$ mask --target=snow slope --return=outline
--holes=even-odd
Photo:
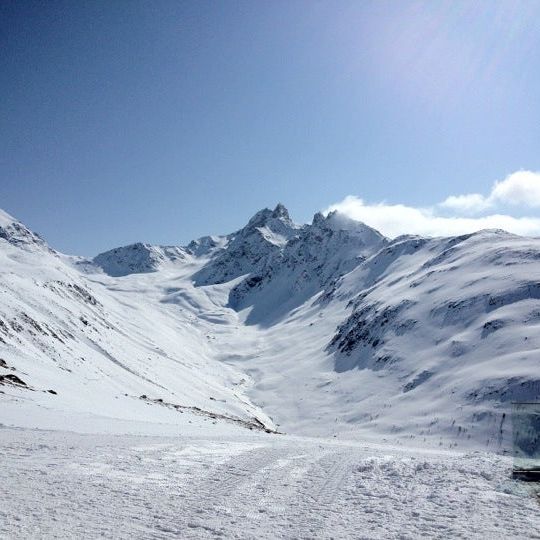
[[[63,256],[7,214],[0,215],[0,320],[2,424],[50,428],[105,424],[101,421],[132,422],[144,431],[159,423],[166,430],[192,423],[225,422],[308,435],[354,439],[392,440],[399,443],[486,448],[501,451],[509,449],[511,400],[539,400],[540,242],[493,230],[456,238],[401,237],[391,241],[365,225],[336,214],[316,214],[311,225],[294,225],[284,206],[259,211],[243,229],[227,236],[203,238],[184,247],[165,247],[137,244],[109,251],[91,260]]]
[[[485,428],[485,445],[501,445],[504,437],[510,434],[509,410],[511,401],[536,401],[540,399],[540,266],[540,242],[535,239],[525,239],[500,231],[482,231],[474,234],[456,238],[427,240],[414,238],[397,239],[345,277],[332,294],[349,296],[351,292],[361,288],[362,292],[351,296],[352,313],[339,327],[328,349],[335,352],[335,370],[345,373],[354,370],[370,370],[395,380],[394,390],[387,400],[387,408],[395,408],[396,413],[387,413],[388,421],[392,418],[397,430],[411,433],[431,407],[435,429],[457,439],[473,437],[482,439],[476,422]],[[419,409],[418,403],[428,395],[431,401]]]
[[[244,228],[230,235],[199,238],[183,248],[137,244],[112,250],[90,260],[61,254],[12,217],[0,211],[0,496],[0,538],[352,538],[539,538],[540,518],[536,488],[511,480],[509,402],[540,399],[540,241],[491,230],[461,237],[430,239],[406,236],[390,241],[369,227],[336,214],[316,214],[311,225],[295,226],[283,205],[258,212]]]
[[[204,416],[204,411],[246,421],[272,425],[271,421],[244,396],[243,389],[247,382],[243,374],[228,366],[215,364],[208,330],[218,318],[230,323],[231,315],[219,309],[211,297],[220,295],[215,289],[195,290],[174,265],[161,271],[158,285],[152,281],[149,274],[135,274],[117,281],[102,273],[80,273],[81,262],[56,253],[27,233],[15,221],[2,230],[15,231],[17,238],[4,240],[0,248],[1,287],[0,320],[0,364],[2,412],[0,421],[39,427],[71,427],[91,417],[176,424],[183,412],[208,420],[215,420]],[[186,255],[184,272],[193,272]],[[202,409],[177,409],[173,405]],[[18,241],[22,232],[25,242]]]
[[[273,539],[280,538],[401,539],[405,538],[540,539],[540,513],[531,487],[509,479],[510,459],[482,453],[415,451],[365,444],[339,443],[294,437],[219,434],[148,437],[0,429],[2,453],[0,504],[0,538],[188,538],[192,539],[225,538]]]

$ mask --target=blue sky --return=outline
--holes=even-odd
[[[400,231],[401,208],[420,212],[426,218],[472,220],[501,214],[522,221],[515,231],[539,235],[540,177],[540,79],[540,1],[422,2],[318,1],[97,1],[89,2],[1,2],[0,206],[42,234],[57,250],[88,255],[137,240],[178,245],[204,234],[229,232],[243,225],[256,210],[283,201],[297,222],[309,221],[315,212],[332,206],[369,220],[374,212],[385,213],[373,222],[390,235]],[[531,171],[528,177],[510,176],[517,171]],[[446,227],[444,220],[432,231],[435,235]],[[494,191],[494,182],[510,181]]]

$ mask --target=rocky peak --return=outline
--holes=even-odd
[[[256,213],[248,222],[246,226],[230,236],[231,240],[228,246],[228,250],[233,252],[238,248],[243,253],[247,250],[251,252],[270,249],[276,246],[281,247],[285,245],[301,228],[292,221],[287,210],[282,204],[278,204],[273,211],[267,208]]]
[[[221,283],[228,281],[244,274],[262,271],[269,259],[279,253],[284,247],[298,232],[302,228],[293,223],[284,205],[279,204],[272,210],[266,208],[259,211],[249,220],[246,226],[229,236],[229,241],[224,249],[217,251],[209,264],[196,274],[195,281],[198,285]]]
[[[187,245],[186,249],[193,255],[197,257],[206,255],[210,253],[214,250],[218,249],[223,246],[226,241],[226,237],[210,236],[205,236],[195,240],[193,240]]]
[[[272,213],[272,217],[277,219],[279,218],[284,219],[290,221],[290,218],[289,213],[287,209],[282,203],[278,203]]]
[[[267,222],[272,216],[272,210],[266,208],[259,211],[255,214],[253,216],[248,222],[244,229],[252,229],[257,227],[264,226]]]
[[[323,213],[322,212],[318,212],[313,216],[312,226],[320,227],[324,226],[324,223],[326,219]]]
[[[100,254],[93,259],[94,264],[98,266],[107,274],[114,277],[118,277],[136,273],[145,273],[157,271],[164,262],[171,262],[182,261],[186,259],[186,252],[183,248],[175,246],[155,246],[141,242],[116,248]]]
[[[271,229],[275,229],[283,231],[287,228],[294,229],[299,228],[292,221],[290,218],[289,213],[285,206],[280,203],[272,210],[266,208],[261,210],[254,215],[248,222],[248,224],[240,231],[249,231],[263,227],[268,227]]]
[[[256,266],[250,266],[251,275],[232,290],[230,297],[230,306],[240,310],[249,306],[253,307],[248,318],[248,324],[255,324],[263,319],[280,315],[283,305],[288,309],[325,288],[385,246],[388,241],[383,235],[361,222],[353,220],[337,212],[332,212],[325,216],[320,212],[314,215],[312,224],[304,226],[296,230],[294,235],[284,244],[282,248]],[[259,303],[259,299],[264,297],[268,290],[272,290],[273,297],[281,300],[275,304],[275,312],[270,315],[266,302]]]
[[[5,212],[0,210],[0,239],[8,242],[13,245],[28,248],[35,246],[47,249],[51,251],[44,240],[40,236],[29,229],[23,224]]]
[[[344,231],[367,233],[366,232],[374,233],[379,239],[384,237],[377,231],[363,222],[355,220],[336,210],[330,212],[325,216],[320,212],[316,213],[313,218],[312,227],[316,227],[322,229],[337,231],[343,230]]]

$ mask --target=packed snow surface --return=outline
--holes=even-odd
[[[6,538],[185,538],[382,538],[474,538],[481,539],[540,538],[540,512],[530,486],[509,480],[510,459],[482,453],[424,452],[365,444],[341,443],[293,437],[228,435],[207,431],[201,436],[179,433],[175,437],[100,435],[6,429],[0,431],[2,443],[0,534]]]
[[[183,247],[139,244],[116,248],[90,259],[64,255],[50,248],[43,239],[6,213],[0,211],[0,437],[2,496],[0,507],[0,536],[15,537],[236,538],[413,538],[417,537],[538,538],[538,506],[533,490],[511,480],[511,402],[540,400],[540,241],[491,230],[453,238],[400,237],[391,241],[369,227],[339,214],[316,214],[311,224],[297,226],[282,205],[258,212],[243,229],[227,235],[200,238]]]

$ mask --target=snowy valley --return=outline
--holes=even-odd
[[[157,246],[140,243],[113,249],[90,259],[60,254],[16,219],[0,212],[0,436],[4,457],[1,481],[13,490],[0,513],[0,533],[6,537],[64,536],[167,537],[335,537],[374,538],[459,535],[478,538],[539,537],[538,504],[526,489],[509,480],[512,401],[540,401],[540,240],[492,230],[451,238],[385,237],[370,227],[338,213],[316,214],[311,224],[296,225],[282,204],[256,213],[243,228],[229,235],[199,238],[185,246]],[[79,482],[92,476],[89,500],[77,502],[94,509],[114,505],[110,485],[130,499],[122,513],[88,515],[87,527],[72,518],[81,508],[56,516],[67,527],[60,534],[51,520],[57,510],[36,512],[20,530],[15,519],[56,483],[64,485],[61,497],[73,498]],[[153,499],[163,490],[177,498],[162,507]],[[143,516],[141,523],[124,523],[143,508]],[[421,501],[416,509],[409,504],[412,491]]]

